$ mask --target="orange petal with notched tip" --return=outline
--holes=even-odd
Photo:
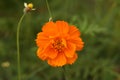
[[[76,53],[75,53],[73,57],[71,58],[67,58],[67,64],[73,64],[76,60],[78,57]]]
[[[58,56],[54,59],[48,59],[48,64],[55,67],[60,66],[61,66],[65,65],[67,61],[65,55],[62,53],[58,54]]]

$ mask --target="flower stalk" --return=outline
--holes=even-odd
[[[16,39],[17,37],[16,41],[17,47],[17,64],[18,76],[18,80],[21,80],[21,74],[20,70],[21,72],[20,61],[20,47],[19,36],[21,23],[25,15],[25,12],[20,19],[18,23],[17,30],[17,34]]]
[[[49,21],[52,21],[52,16],[50,8],[47,0],[46,0],[47,8],[48,8],[49,16],[50,16]]]
[[[21,80],[21,73],[20,60],[20,46],[19,35],[20,31],[21,23],[26,13],[30,12],[31,11],[35,10],[35,8],[33,8],[33,4],[32,3],[26,4],[28,3],[24,3],[24,7],[25,7],[23,10],[23,14],[18,23],[17,30],[16,40],[17,48],[17,62],[18,76],[18,80]]]
[[[69,80],[67,74],[66,76],[67,72],[66,67],[65,66],[61,67],[63,68],[64,79],[67,80]]]

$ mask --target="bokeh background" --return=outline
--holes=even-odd
[[[76,62],[72,65],[67,65],[66,67],[66,71],[65,73],[69,80],[120,80],[120,0],[48,0],[54,21],[59,20],[64,20],[70,23],[71,24],[75,25],[80,29],[82,38],[85,43],[84,49],[80,52],[78,52],[79,57]],[[21,66],[22,80],[65,80],[64,77],[62,68],[55,68],[51,67],[45,62],[39,59],[36,55],[37,45],[36,47],[35,41],[37,33],[41,31],[41,27],[47,22],[48,22],[49,16],[48,11],[45,0],[0,0],[0,80],[17,80],[17,63],[16,42],[16,34],[17,24],[19,20],[23,13],[23,9],[24,7],[23,3],[26,2],[28,3],[31,2],[33,3],[36,10],[31,12],[26,15],[22,23],[20,33],[20,40],[21,60]]]

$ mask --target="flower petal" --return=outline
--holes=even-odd
[[[47,23],[43,26],[42,31],[46,33],[46,34],[53,35],[59,32],[57,31],[58,29],[54,22],[51,21]]]
[[[24,1],[24,6],[27,7],[27,3],[25,2]]]
[[[67,22],[61,21],[56,21],[56,25],[58,29],[58,31],[61,35],[66,34],[67,34],[69,30],[69,26]]]
[[[76,60],[78,57],[76,53],[75,53],[73,57],[71,58],[67,58],[67,64],[73,64]]]
[[[60,55],[59,53],[55,59],[48,59],[48,64],[54,67],[61,66],[65,65],[66,63],[66,58],[64,54],[62,53],[60,53]]]
[[[74,26],[70,26],[69,33],[70,36],[73,37],[79,37],[80,35],[80,31]]]
[[[64,52],[66,56],[66,57],[70,58],[74,56],[76,48],[75,44],[68,42],[67,43],[67,47]]]
[[[40,59],[45,60],[48,58],[44,55],[46,54],[42,54],[42,50],[44,50],[42,48],[38,48],[37,53],[37,55]]]
[[[42,32],[41,32],[39,33],[38,33],[36,41],[37,46],[40,47],[44,47],[51,42],[50,41],[50,40],[46,34]]]
[[[44,50],[42,54],[45,54],[48,58],[53,59],[57,57],[58,53],[58,52],[53,49],[49,46],[45,49]]]
[[[68,40],[76,45],[76,50],[82,50],[82,49],[84,45],[84,43],[81,38],[77,37],[79,38],[75,37],[77,38],[70,38],[72,39]]]

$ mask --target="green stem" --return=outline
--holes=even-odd
[[[17,46],[17,63],[18,75],[18,80],[21,80],[21,74],[20,70],[21,72],[20,63],[20,52],[19,39],[19,35],[21,23],[25,15],[25,12],[20,19],[18,23],[17,30],[17,34],[16,38],[18,38],[16,40],[17,44],[16,42]]]
[[[67,80],[69,80],[67,75],[67,71],[65,66],[61,67],[63,68],[64,79]]]
[[[51,20],[52,18],[52,16],[50,8],[47,0],[46,1],[46,2],[48,10],[50,17]]]

